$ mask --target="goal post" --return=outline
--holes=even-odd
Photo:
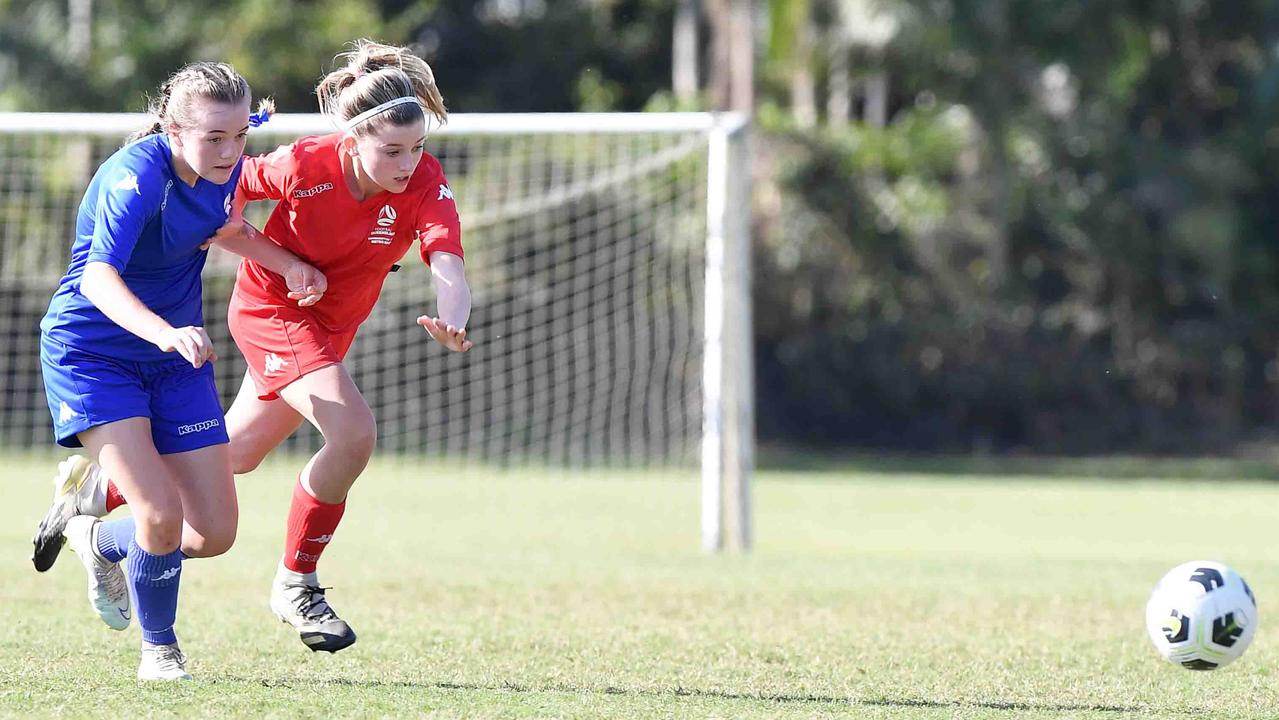
[[[725,545],[744,552],[751,543],[749,484],[754,462],[753,375],[750,272],[750,157],[744,117],[735,114],[720,117],[710,132],[708,147],[707,220],[703,377],[702,500],[703,549],[714,552]]]
[[[457,114],[430,133],[427,150],[441,160],[458,204],[474,305],[470,330],[478,345],[463,357],[426,343],[411,319],[435,308],[429,272],[409,254],[389,280],[348,356],[348,365],[379,419],[379,452],[411,462],[417,457],[440,457],[513,466],[644,468],[701,468],[702,546],[709,551],[749,548],[754,429],[750,289],[750,159],[748,119],[733,113],[570,113],[566,114]],[[78,202],[98,165],[149,118],[140,114],[0,113],[0,339],[9,349],[0,353],[0,443],[12,447],[52,447],[38,364],[38,320],[67,263]],[[226,347],[225,309],[236,260],[221,252],[212,254],[205,272],[207,327],[219,347]],[[334,131],[322,116],[281,114],[250,133],[249,153],[260,153],[304,135]],[[228,402],[245,369],[237,353],[224,353],[217,369],[220,389]],[[285,447],[308,452],[321,442],[314,432],[301,431]],[[268,209],[257,203],[249,217],[261,224]]]

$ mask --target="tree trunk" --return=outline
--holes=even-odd
[[[1009,98],[1010,89],[1016,81],[1016,74],[1010,54],[1009,8],[1007,0],[988,0],[985,10],[989,13],[986,17],[991,46],[994,51],[990,56],[995,72],[986,86],[988,127],[991,145],[993,168],[993,235],[987,254],[990,276],[989,288],[993,290],[1002,287],[1007,278],[1009,253],[1009,232],[1012,214],[1012,171],[1008,145],[1008,123],[1011,112]]]
[[[731,99],[731,78],[730,74],[731,44],[731,0],[704,0],[711,32],[709,71],[708,75],[711,106],[715,109],[724,110],[729,108]]]
[[[796,44],[791,66],[790,88],[793,119],[800,128],[809,128],[815,125],[817,117],[817,107],[815,82],[812,70],[813,44],[811,27],[806,17],[804,24],[796,30]]]
[[[732,40],[730,55],[731,69],[731,81],[730,85],[731,97],[730,107],[735,111],[748,114],[753,112],[754,98],[754,0],[732,0],[731,26]]]
[[[68,21],[67,48],[68,58],[74,63],[81,66],[87,65],[90,56],[92,40],[92,0],[68,0]]]
[[[754,40],[753,35],[753,0],[704,0],[712,32],[711,66],[709,72],[709,82],[713,108],[750,113],[753,107]]]
[[[681,106],[690,106],[696,102],[698,90],[698,0],[677,0],[673,27],[672,62],[672,88],[674,96]]]
[[[874,127],[881,128],[886,126],[888,118],[889,84],[887,70],[879,69],[870,74],[865,81],[865,101],[864,116],[865,122]]]
[[[829,87],[827,102],[827,124],[833,127],[846,125],[849,121],[851,104],[850,46],[836,33],[828,39],[829,56],[828,61],[830,70]]]

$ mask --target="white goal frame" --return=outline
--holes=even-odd
[[[519,113],[511,114],[455,114],[432,135],[698,132],[707,136],[706,230],[703,331],[701,477],[701,540],[705,551],[747,550],[751,543],[750,480],[754,463],[753,353],[750,278],[750,218],[751,176],[749,118],[739,113]],[[92,136],[124,136],[147,124],[149,116],[136,113],[0,113],[0,134],[78,134]],[[318,114],[279,114],[264,129],[273,134],[301,136],[334,131],[333,124]]]

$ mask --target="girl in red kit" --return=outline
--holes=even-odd
[[[436,283],[437,316],[420,316],[417,321],[431,337],[455,353],[472,347],[465,330],[471,302],[464,271],[459,221],[453,197],[438,160],[424,152],[428,115],[442,124],[448,116],[429,65],[406,49],[361,40],[339,58],[346,64],[323,79],[316,89],[321,108],[343,131],[304,138],[264,156],[245,158],[236,196],[236,214],[248,200],[278,200],[262,234],[322,272],[300,303],[276,275],[247,258],[241,264],[229,310],[230,333],[249,364],[247,375],[226,417],[234,472],[247,473],[306,420],[321,432],[325,444],[301,469],[289,512],[284,553],[269,595],[274,614],[295,628],[308,648],[333,652],[353,644],[357,635],[329,606],[316,575],[316,563],[336,533],[350,488],[368,463],[376,443],[375,418],[343,363],[358,328],[373,308],[388,272],[415,242]],[[104,515],[123,502],[113,485],[90,463],[74,457],[59,467],[51,516],[60,513]],[[256,234],[250,226],[238,225],[214,238],[235,248],[235,232]]]

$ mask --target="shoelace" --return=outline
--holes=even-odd
[[[322,587],[303,584],[286,584],[283,589],[298,591],[298,595],[293,600],[298,613],[310,621],[324,622],[337,619],[337,615],[326,602],[325,591],[332,587]]]
[[[99,583],[105,587],[109,596],[113,602],[119,602],[128,594],[127,582],[123,572],[111,572],[116,566],[105,561],[101,561],[95,573]]]
[[[185,662],[185,656],[176,646],[168,645],[163,646],[153,646],[152,652],[155,658],[156,665],[162,670],[168,671],[177,670],[185,672],[184,664]]]

